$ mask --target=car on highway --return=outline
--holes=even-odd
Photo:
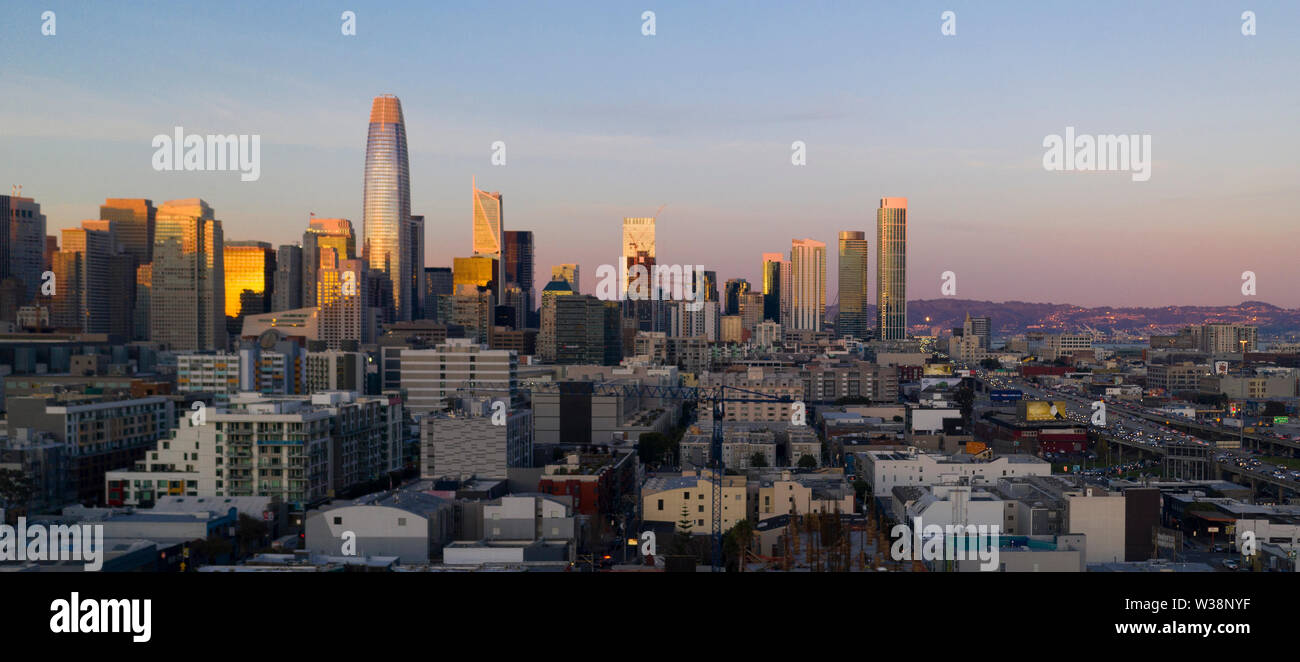
[[[1229,570],[1238,570],[1240,566],[1237,560],[1231,559],[1224,559],[1222,562],[1223,567]]]

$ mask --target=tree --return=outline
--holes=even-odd
[[[263,521],[242,513],[238,517],[236,536],[241,552],[258,548],[269,532],[267,524]]]
[[[193,568],[197,568],[199,565],[210,564],[215,562],[232,551],[232,546],[226,539],[216,534],[212,534],[207,539],[197,539],[189,543],[190,559]]]
[[[28,504],[35,496],[36,490],[29,475],[25,471],[10,469],[0,469],[0,502],[6,510],[21,511],[25,512]]]
[[[685,555],[690,553],[692,537],[693,523],[687,505],[683,502],[681,513],[674,536],[671,550],[673,555]]]
[[[760,452],[755,452],[750,459],[750,467],[763,468],[768,467],[766,456]]]
[[[639,459],[643,464],[658,463],[663,461],[665,453],[670,449],[670,441],[664,434],[657,432],[648,432],[640,435],[637,446]]]
[[[754,529],[752,523],[746,519],[736,523],[724,536],[724,551],[728,560],[727,565],[729,570],[733,568],[739,569],[744,564],[747,551],[752,539]]]
[[[797,466],[803,469],[813,469],[817,468],[818,464],[817,460],[809,454],[803,454],[798,461]]]
[[[955,399],[960,408],[964,424],[969,426],[973,412],[974,400],[974,392],[972,388],[968,386],[964,386],[957,391]]]

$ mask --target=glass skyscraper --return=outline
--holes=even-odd
[[[902,340],[906,338],[906,228],[907,198],[881,198],[880,207],[877,212],[877,271],[879,340]]]
[[[412,289],[417,280],[411,258],[411,211],[408,149],[403,115],[399,99],[393,95],[383,95],[373,99],[367,143],[363,204],[364,260],[370,269],[384,274],[392,284],[394,314],[397,320],[410,320],[413,316],[412,304],[420,298]]]
[[[839,242],[838,273],[838,314],[836,324],[836,331],[839,336],[850,336],[860,339],[865,339],[869,327],[868,308],[869,301],[868,280],[868,242],[863,231],[841,231],[838,236]]]

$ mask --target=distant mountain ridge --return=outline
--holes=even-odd
[[[1280,336],[1300,332],[1300,309],[1287,309],[1264,302],[1246,302],[1233,306],[1096,307],[1090,308],[1069,304],[1037,303],[1019,301],[995,302],[948,298],[908,301],[908,322],[916,333],[920,325],[942,334],[962,326],[966,314],[991,316],[995,337],[1005,337],[1033,331],[1052,332],[1077,332],[1092,328],[1108,335],[1141,336],[1172,334],[1184,326],[1208,323],[1240,323],[1258,325],[1261,336]],[[832,316],[835,306],[828,306],[828,318]],[[874,320],[875,310],[873,305],[870,313]]]

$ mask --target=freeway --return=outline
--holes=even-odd
[[[1093,397],[1070,387],[1059,386],[1041,387],[1022,380],[980,375],[979,379],[989,389],[1021,389],[1027,399],[1066,401],[1066,417],[1088,428],[1090,433],[1119,448],[1122,467],[1123,448],[1138,450],[1140,456],[1146,454],[1153,455],[1165,462],[1168,475],[1207,478],[1214,475],[1233,474],[1245,479],[1257,492],[1263,484],[1274,486],[1281,498],[1300,492],[1300,471],[1262,458],[1259,449],[1223,448],[1223,441],[1218,444],[1164,423],[1172,420],[1167,416],[1127,403],[1107,401],[1105,426],[1092,425]],[[1209,463],[1211,459],[1218,472],[1208,471],[1208,465],[1195,472],[1189,468]],[[1227,443],[1236,443],[1235,430]],[[1221,433],[1217,437],[1229,437]]]

